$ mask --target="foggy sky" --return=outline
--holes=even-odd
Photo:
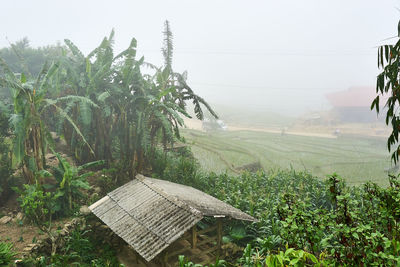
[[[211,103],[278,110],[286,114],[298,115],[305,111],[329,108],[324,94],[334,91],[344,90],[351,86],[374,86],[377,72],[377,45],[395,41],[395,39],[383,40],[397,35],[400,0],[331,0],[281,1],[209,0],[195,1],[191,0],[129,1],[79,1],[75,0],[63,1],[50,0],[20,1],[2,0],[1,4],[0,27],[0,48],[27,36],[33,46],[53,44],[67,37],[86,53],[93,49],[115,28],[115,49],[120,51],[128,46],[132,37],[137,38],[139,54],[145,56],[146,61],[162,65],[161,53],[163,24],[166,19],[170,21],[174,39],[174,70],[180,72],[187,70],[189,74],[188,81],[196,92]]]

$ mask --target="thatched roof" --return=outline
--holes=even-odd
[[[88,208],[117,234],[136,250],[145,260],[150,261],[173,242],[183,235],[184,233],[198,222],[205,216],[228,217],[241,220],[256,221],[256,219],[221,201],[194,188],[161,180],[145,177],[139,174],[135,179],[109,193],[104,197]]]

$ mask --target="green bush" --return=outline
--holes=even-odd
[[[13,245],[9,243],[0,242],[0,266],[5,266],[9,265],[14,258],[15,254],[16,254],[12,249]]]
[[[90,189],[89,183],[87,181],[87,177],[93,175],[93,172],[82,172],[89,168],[97,167],[104,164],[104,161],[96,161],[87,163],[82,165],[78,167],[73,166],[64,158],[58,153],[54,153],[58,159],[59,163],[58,167],[52,167],[52,173],[46,171],[42,171],[39,175],[54,177],[57,183],[56,185],[57,205],[60,206],[61,215],[71,215],[80,205],[80,201],[86,197],[82,192],[82,189],[86,190]]]
[[[77,228],[70,233],[66,240],[65,244],[58,253],[49,257],[42,256],[35,261],[35,266],[45,267],[50,266],[72,266],[70,265],[80,266],[105,267],[103,266],[116,267],[122,266],[117,259],[114,249],[107,245],[99,245],[92,237],[91,239],[90,231]]]
[[[223,174],[207,174],[200,172],[192,158],[167,157],[163,160],[164,167],[160,177],[168,180],[192,186],[216,197],[257,218],[259,222],[251,223],[233,220],[224,226],[225,238],[247,248],[238,264],[242,266],[270,266],[291,265],[295,266],[360,265],[368,266],[374,264],[388,266],[396,266],[400,264],[400,183],[396,177],[390,177],[390,187],[382,188],[375,184],[368,183],[363,186],[348,187],[336,173],[323,182],[306,172],[297,172],[293,170],[270,170],[265,172],[245,173],[238,176]]]
[[[29,267],[33,266],[38,267],[73,266],[94,267],[120,267],[124,266],[117,261],[115,250],[107,244],[99,243],[94,239],[89,230],[84,230],[78,227],[70,232],[70,233],[66,238],[64,246],[57,251],[58,253],[50,256],[44,255],[36,258],[32,257],[26,258],[23,261],[23,266]]]
[[[60,210],[60,205],[57,199],[62,195],[58,193],[49,192],[45,192],[39,183],[31,185],[25,184],[22,190],[16,188],[16,190],[20,195],[18,198],[22,212],[24,213],[25,217],[28,221],[32,223],[45,233],[46,233],[51,240],[52,246],[52,254],[53,256],[56,252],[57,247],[56,242],[56,233],[52,229],[52,222],[54,214]]]
[[[153,177],[162,179],[177,183],[188,185],[199,188],[206,186],[202,183],[205,181],[202,177],[202,175],[200,171],[198,162],[192,157],[190,150],[185,148],[185,150],[181,152],[167,152],[165,153],[159,150],[156,151],[154,155],[154,159],[151,163]]]
[[[314,207],[331,207],[331,198],[325,189],[325,183],[315,178],[307,172],[297,172],[293,170],[277,170],[261,171],[254,173],[246,172],[238,176],[225,174],[205,173],[200,170],[199,165],[193,157],[188,155],[182,156],[176,153],[168,152],[167,154],[159,153],[157,154],[153,163],[153,176],[170,181],[191,186],[211,195],[257,218],[260,222],[254,223],[245,222],[234,220],[230,221],[225,228],[227,240],[234,241],[240,245],[244,246],[249,242],[255,242],[256,238],[261,239],[276,237],[270,243],[275,245],[280,244],[280,231],[281,227],[276,209],[281,200],[282,195],[286,192],[291,192],[298,195],[300,199],[310,199]]]
[[[50,192],[45,192],[40,184],[30,185],[26,184],[23,186],[23,190],[16,189],[20,195],[18,199],[21,209],[25,216],[28,221],[34,224],[40,228],[47,228],[51,223],[52,215],[60,209],[60,206],[57,202],[57,198],[60,196]]]
[[[182,255],[181,254],[178,258],[178,266],[181,267],[203,267],[203,265],[199,264],[196,264],[190,261]],[[208,265],[208,267],[223,267],[227,266],[226,263],[226,261],[218,259],[217,258],[214,264],[212,264]]]
[[[400,262],[400,234],[399,230],[400,215],[399,211],[400,191],[400,183],[395,176],[390,178],[390,186],[386,188],[381,188],[375,184],[368,183],[361,187],[348,187],[335,173],[327,180],[323,191],[331,201],[322,205],[315,198],[305,197],[297,192],[282,192],[279,201],[273,211],[278,217],[277,226],[279,242],[272,242],[271,237],[260,238],[248,245],[240,261],[243,266],[280,266],[284,265],[295,266],[368,266],[372,265],[387,266],[398,266]],[[314,193],[315,188],[309,192]]]

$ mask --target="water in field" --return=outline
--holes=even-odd
[[[340,136],[336,138],[327,138],[312,136],[283,135],[275,133],[271,133],[248,131],[229,131],[210,134],[198,131],[184,130],[185,137],[192,148],[194,154],[204,169],[210,171],[235,173],[240,167],[257,161],[264,169],[273,168],[293,168],[299,170],[309,170],[313,175],[323,178],[335,172],[344,178],[351,184],[358,184],[368,181],[373,181],[382,185],[387,183],[387,170],[391,168],[390,156],[386,147],[386,139],[376,137],[354,136]]]

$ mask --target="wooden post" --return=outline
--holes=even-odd
[[[134,252],[136,264],[139,264],[139,255],[135,250]]]
[[[169,266],[168,263],[168,253],[169,252],[165,251],[162,256],[162,265],[163,267],[167,267]]]
[[[219,218],[217,220],[217,257],[219,258],[221,253],[222,239],[222,220],[223,219]]]
[[[197,240],[197,229],[195,224],[192,228],[192,232],[191,230],[192,235],[191,246],[192,244],[192,249],[196,248]]]

